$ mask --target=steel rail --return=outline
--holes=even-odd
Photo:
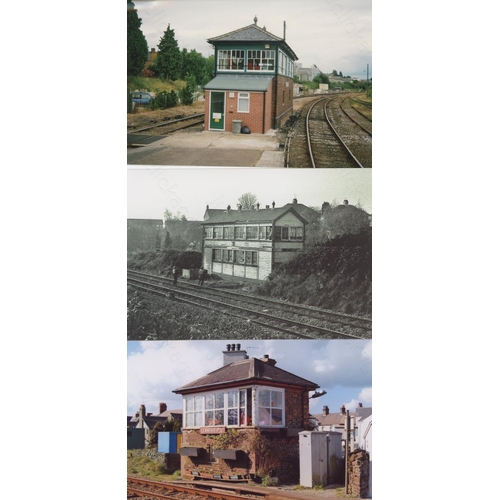
[[[230,290],[221,290],[223,289],[211,288],[211,293],[216,293],[222,295],[228,295],[245,300],[249,300],[257,304],[268,305],[275,305],[283,309],[287,309],[296,314],[308,315],[308,313],[317,313],[321,315],[330,317],[335,322],[348,326],[370,330],[372,323],[372,319],[333,311],[319,307],[280,301],[276,299],[260,297]],[[128,270],[127,272],[139,277],[151,278],[160,281],[172,281],[172,279],[165,277],[147,273],[132,270]],[[201,291],[200,287],[194,283],[184,282],[180,282],[181,286],[191,287]],[[361,322],[367,325],[355,325],[354,322]]]
[[[324,110],[326,120],[334,134],[335,135],[359,168],[364,168],[342,139],[336,130],[328,117],[327,108],[328,103],[332,101],[334,99],[332,98],[325,103]]]
[[[349,119],[358,126],[371,137],[372,137],[372,132],[370,131],[351,116],[347,113],[343,106],[344,101],[348,99],[349,98],[345,98],[340,104],[339,107],[346,117]],[[361,113],[357,110],[355,108],[351,107],[354,111],[362,116],[367,120],[369,119],[366,117]]]
[[[159,128],[165,126],[175,123],[189,120],[203,116],[204,116],[204,112],[199,114],[191,115],[190,116],[172,120],[149,126],[138,129],[132,130],[129,132],[133,133],[137,133],[141,132],[155,128]],[[195,122],[198,123],[200,122]]]
[[[306,116],[306,134],[309,153],[310,158],[314,169],[315,167],[316,169],[316,163],[315,165],[314,157],[312,151],[312,146],[310,133],[309,122],[309,117],[312,110],[318,103],[326,99],[327,98],[322,98],[313,102],[313,103],[310,107]]]
[[[251,318],[229,311],[222,310],[216,307],[212,307],[208,305],[193,301],[173,295],[172,299],[186,304],[191,306],[195,306],[207,309],[210,311],[229,316],[245,321],[247,321],[255,325],[266,327],[266,328],[290,335],[296,338],[311,339],[317,339],[314,337],[303,334],[274,325]],[[146,286],[139,285],[131,282],[130,285],[141,290],[161,296],[166,297],[165,293]]]
[[[363,339],[363,337],[356,336],[318,326],[284,318],[257,311],[234,304],[228,304],[217,300],[204,297],[187,292],[181,291],[177,288],[171,288],[137,279],[128,277],[127,280],[133,286],[138,285],[142,286],[146,285],[162,289],[155,292],[158,294],[169,292],[174,292],[185,296],[221,306],[252,314],[256,316],[281,323],[285,323],[296,327],[309,329],[323,334],[334,335],[342,338],[355,339]],[[299,333],[287,331],[290,335],[303,335]],[[276,330],[275,326],[266,324],[265,326]],[[216,311],[220,312],[217,308]]]

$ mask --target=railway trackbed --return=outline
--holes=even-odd
[[[208,481],[208,480],[165,482],[127,476],[127,498],[142,497],[173,500],[205,500],[209,498],[217,500],[266,500],[315,500],[318,496],[302,492],[258,486],[249,485],[247,480],[239,481]]]
[[[256,296],[240,292],[219,289],[214,287],[200,286],[187,282],[179,281],[175,286],[172,279],[150,274],[129,270],[127,274],[127,281],[129,285],[144,292],[161,296],[197,307],[208,309],[218,314],[228,315],[287,335],[288,338],[304,338],[308,339],[327,338],[340,338],[361,339],[371,338],[371,319],[338,313],[321,308],[290,303]]]
[[[127,143],[129,147],[142,146],[154,140],[175,132],[181,130],[202,124],[204,121],[204,113],[200,113],[184,117],[178,118],[153,124],[145,127],[137,128],[132,128],[127,133]]]
[[[321,97],[304,106],[285,143],[285,166],[293,168],[371,168],[371,123],[356,110],[350,106],[349,96]],[[360,117],[356,118],[357,113]]]

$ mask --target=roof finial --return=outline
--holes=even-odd
[[[258,19],[256,15],[254,18],[254,24],[257,25],[257,24]]]

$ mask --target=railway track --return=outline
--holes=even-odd
[[[160,136],[165,136],[174,132],[199,125],[204,123],[204,113],[197,114],[166,121],[140,128],[132,129],[127,132],[128,138],[127,142],[129,146],[142,146],[152,141],[150,140]],[[149,132],[146,134],[143,132]]]
[[[350,110],[342,111],[340,103],[340,96],[322,97],[303,107],[296,124],[290,133],[285,145],[285,166],[293,168],[362,168],[371,167],[371,131],[367,131],[368,127],[359,125],[362,120],[353,121],[352,115],[356,112]]]
[[[127,479],[127,494],[128,498],[135,497],[142,497],[155,498],[163,500],[183,500],[192,499],[205,500],[208,498],[219,500],[239,500],[251,498],[261,498],[267,496],[266,494],[257,495],[257,493],[242,495],[235,492],[243,489],[233,486],[217,485],[207,484],[199,485],[192,483],[184,484],[180,484],[142,479],[128,476]]]
[[[127,476],[127,498],[140,497],[174,500],[205,500],[209,498],[219,500],[291,500],[314,500],[318,496],[302,492],[249,485],[247,480],[239,481],[211,481],[207,480],[166,482],[156,481]]]
[[[195,306],[212,310],[219,314],[226,314],[287,335],[288,338],[349,338],[354,339],[371,338],[371,319],[347,315],[319,308],[284,302],[255,296],[239,292],[218,289],[213,287],[203,287],[186,282],[178,281],[178,285],[173,285],[173,279],[129,270],[127,274],[127,280],[129,285],[144,292],[163,296]]]

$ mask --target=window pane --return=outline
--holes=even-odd
[[[236,409],[229,409],[228,412],[228,425],[239,425],[238,418],[238,410]]]
[[[186,411],[193,411],[194,409],[194,398],[191,396],[187,397],[186,398]]]
[[[214,407],[214,396],[212,395],[209,395],[205,396],[205,408],[208,409],[213,409]]]
[[[224,411],[222,410],[216,410],[215,413],[215,425],[225,425],[224,418]]]
[[[196,411],[200,411],[203,410],[203,396],[195,396],[194,406],[194,410]]]
[[[219,392],[215,394],[215,408],[224,408],[224,393],[220,392]]]
[[[270,425],[271,421],[270,416],[269,409],[263,408],[259,408],[258,416],[259,424],[260,425]]]
[[[240,407],[244,408],[245,407],[246,395],[246,394],[245,390],[241,390],[240,393]]]
[[[261,390],[263,389],[259,390],[259,406],[264,406],[269,407],[270,405],[270,391],[268,390]]]
[[[194,415],[194,426],[197,427],[201,427],[203,424],[203,412],[195,412]]]
[[[280,409],[274,409],[273,407],[271,417],[272,415],[272,425],[282,425],[283,420],[282,415],[282,410]]]
[[[206,411],[205,414],[205,425],[210,426],[214,425],[214,412],[212,411]]]
[[[194,425],[194,414],[192,413],[187,413],[186,416],[186,426],[189,427],[193,427]]]
[[[238,391],[229,391],[228,394],[228,406],[229,408],[233,408],[238,406]]]
[[[280,407],[280,409],[283,405],[282,400],[282,393],[277,391],[271,391],[271,406],[276,407]]]

